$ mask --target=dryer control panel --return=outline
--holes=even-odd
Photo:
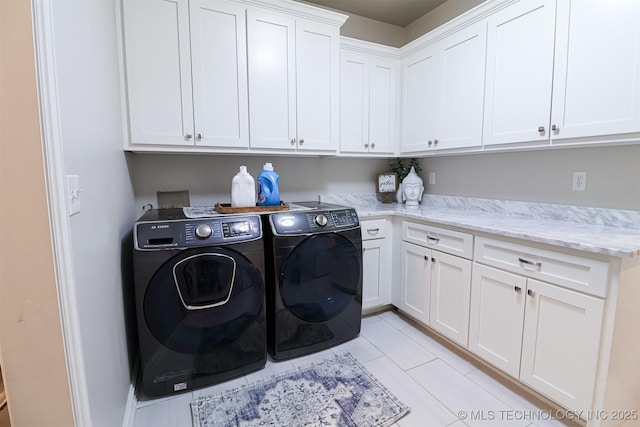
[[[327,232],[332,232],[359,227],[359,222],[357,214],[355,210],[351,208],[326,211],[283,212],[274,213],[269,217],[274,235],[289,235],[312,234]]]
[[[179,220],[139,222],[134,225],[134,242],[136,250],[155,250],[180,249],[192,247],[224,245],[260,239],[262,235],[261,221],[259,215],[239,216]]]

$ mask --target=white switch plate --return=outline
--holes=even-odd
[[[82,190],[80,189],[79,182],[79,175],[67,175],[66,178],[67,193],[67,197],[68,215],[71,216],[76,214],[80,212],[81,210],[80,195]]]
[[[429,185],[435,185],[436,179],[436,173],[434,172],[429,172]]]
[[[586,189],[587,172],[574,172],[573,175],[573,179],[572,190],[575,191],[585,191]]]

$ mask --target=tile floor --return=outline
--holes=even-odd
[[[353,340],[319,353],[281,362],[268,361],[264,369],[241,378],[189,393],[148,401],[139,401],[136,411],[134,427],[188,427],[192,425],[190,403],[194,398],[222,392],[228,389],[238,387],[302,366],[307,365],[335,353],[349,352],[355,357],[394,394],[411,408],[411,412],[393,426],[439,427],[444,426],[459,427],[480,425],[495,426],[551,427],[565,425],[557,421],[547,419],[550,412],[502,384],[470,361],[449,349],[393,310],[363,318],[361,335]]]

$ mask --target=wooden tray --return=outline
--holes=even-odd
[[[290,205],[286,203],[282,202],[279,206],[263,206],[241,207],[233,207],[228,203],[223,204],[219,203],[216,203],[215,208],[217,212],[222,214],[241,213],[256,213],[278,211],[287,211],[290,209]]]

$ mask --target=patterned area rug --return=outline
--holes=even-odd
[[[357,361],[348,352],[284,374],[215,396],[204,397],[193,401],[191,405],[194,427],[261,426],[285,426],[289,427],[316,426],[351,426],[360,427],[389,426],[409,412],[409,408],[392,395],[384,386]]]

